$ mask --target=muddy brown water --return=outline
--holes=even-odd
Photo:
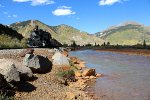
[[[100,100],[150,100],[150,57],[140,56],[131,55],[114,53],[110,52],[97,52],[93,50],[85,50],[81,51],[74,51],[70,52],[71,57],[72,56],[75,56],[85,61],[87,66],[91,68],[95,68],[97,72],[97,73],[101,73],[105,75],[101,78],[99,78],[95,81],[97,82],[91,85],[93,86],[87,90],[92,91],[96,94],[95,98],[96,97]]]

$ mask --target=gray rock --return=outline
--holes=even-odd
[[[19,71],[20,77],[25,79],[26,78],[30,78],[34,75],[33,74],[30,68],[23,65],[21,66],[16,66],[17,68],[18,73]]]
[[[69,63],[69,58],[65,56],[59,52],[57,52],[53,55],[52,60],[53,58],[53,65],[69,65],[67,66],[71,65]]]
[[[28,66],[26,67],[32,68],[30,69],[34,72],[45,73],[51,70],[52,66],[51,60],[50,62],[49,59],[46,57],[40,56],[40,55],[26,54],[23,60],[23,65]]]
[[[5,59],[0,59],[0,74],[4,76],[4,78],[7,82],[16,81],[20,81],[20,79],[19,72],[18,72],[16,67],[14,63],[11,61],[9,61]]]

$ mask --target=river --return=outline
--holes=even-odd
[[[74,51],[70,52],[71,57],[72,56],[75,56],[86,62],[86,66],[91,68],[95,68],[97,73],[101,73],[105,75],[104,76],[100,78],[97,79],[95,84],[93,84],[92,88],[88,89],[91,91],[95,91],[93,92],[95,93],[97,98],[101,100],[150,100],[150,57],[140,56],[131,55],[123,54],[108,52],[99,52],[92,50],[84,50],[80,51]]]

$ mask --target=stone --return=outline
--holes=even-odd
[[[82,75],[80,71],[75,71],[75,76],[79,77],[83,76]]]
[[[77,57],[70,57],[71,61],[75,64],[79,64],[78,61]]]
[[[96,77],[101,77],[103,75],[99,73],[98,74],[97,72]]]
[[[0,59],[0,74],[4,76],[4,79],[8,82],[17,81],[15,82],[20,81],[20,79],[19,72],[18,72],[16,67],[14,63],[11,61],[4,59]]]
[[[22,57],[25,57],[26,54],[33,54],[34,53],[34,49],[30,48],[27,49],[20,53],[21,58]]]
[[[91,69],[89,68],[88,70],[88,68],[84,70],[83,71],[82,75],[85,76],[93,76],[91,75],[95,76],[95,69]]]
[[[30,68],[23,65],[19,66],[16,66],[17,68],[18,73],[19,71],[20,77],[25,79],[26,78],[30,78],[34,75],[33,74]]]
[[[85,76],[84,79],[89,79],[91,77],[89,76]]]
[[[65,56],[59,52],[57,52],[53,55],[52,60],[53,58],[53,65],[64,65],[69,66],[70,65],[69,62],[69,58]]]
[[[48,61],[50,60],[46,57],[40,56],[40,55],[26,54],[26,55],[23,60],[23,65],[28,66],[26,67],[32,68],[30,69],[34,72],[43,73],[45,73],[50,71],[52,67],[52,65],[51,61]]]
[[[96,79],[96,77],[92,75],[91,77],[90,75],[90,79]]]
[[[86,67],[84,62],[82,62],[79,64],[80,68],[85,68]]]

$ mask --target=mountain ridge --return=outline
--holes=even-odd
[[[68,45],[72,44],[72,41],[74,41],[79,45],[93,44],[97,43],[98,44],[102,44],[104,41],[101,39],[95,36],[92,36],[87,33],[88,32],[83,32],[71,26],[63,24],[57,26],[53,26],[47,25],[42,22],[38,20],[26,20],[28,21],[18,22],[14,23],[10,25],[10,27],[17,31],[17,32],[21,34],[26,38],[28,38],[29,37],[32,30],[33,30],[35,25],[38,25],[40,29],[44,29],[42,30],[49,32],[52,36],[54,38],[60,42],[60,43],[65,44],[70,44]]]
[[[136,22],[124,22],[126,23],[119,24],[115,26],[111,27],[110,27],[107,29],[101,32],[99,32],[95,33],[95,36],[100,37],[98,38],[104,39],[104,40],[109,42],[114,45],[118,45],[116,44],[123,45],[131,45],[142,44],[145,39],[148,45],[149,43],[150,45],[150,29],[149,29],[150,27],[149,26],[145,26],[142,24],[140,24]]]

